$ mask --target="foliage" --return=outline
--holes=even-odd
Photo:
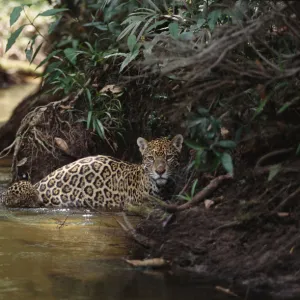
[[[178,195],[178,198],[180,198],[187,201],[191,201],[195,195],[196,191],[196,188],[198,183],[198,179],[195,179],[192,185],[190,194],[186,193],[182,195]]]
[[[249,127],[255,122],[265,122],[269,117],[268,113],[273,102],[277,116],[282,116],[298,103],[299,96],[294,93],[297,83],[296,79],[289,80],[298,73],[298,69],[292,68],[293,60],[297,60],[298,34],[293,28],[297,28],[297,22],[290,17],[291,13],[280,1],[239,0],[235,1],[205,0],[175,1],[171,0],[123,1],[102,1],[90,0],[79,18],[70,20],[69,33],[60,35],[60,39],[55,43],[47,57],[38,67],[48,64],[44,76],[44,82],[49,85],[52,93],[68,94],[84,88],[86,92],[80,108],[86,112],[86,126],[111,144],[114,137],[122,135],[126,121],[124,104],[121,95],[109,94],[99,92],[106,84],[119,82],[126,77],[139,84],[139,79],[143,78],[141,90],[146,90],[146,83],[152,86],[149,99],[154,101],[154,94],[165,94],[168,101],[157,101],[149,115],[160,114],[164,120],[164,113],[172,111],[177,123],[184,123],[188,137],[186,145],[195,150],[195,158],[190,167],[203,171],[215,171],[220,165],[230,174],[234,174],[232,154],[242,134],[242,129]],[[68,15],[65,7],[58,7],[40,13],[12,33],[7,46],[7,51],[28,25],[35,26],[35,19],[51,16],[53,20],[48,33],[53,33],[60,22],[60,14]],[[231,116],[241,115],[240,109],[247,112],[250,116],[239,121],[239,128],[232,132],[230,141],[222,133],[224,112]],[[42,35],[37,31],[36,36],[32,37],[26,49],[26,56],[31,63],[43,44],[35,45],[37,36]],[[24,9],[23,5],[13,8],[10,19],[11,25],[15,24]],[[288,30],[294,34],[278,34],[279,30],[287,19],[292,23]],[[269,178],[276,175],[274,169]],[[71,25],[77,30],[72,32]]]
[[[185,142],[188,146],[196,151],[195,158],[189,167],[194,167],[194,166],[202,171],[214,171],[219,165],[221,163],[226,171],[232,175],[233,175],[233,166],[232,159],[229,152],[230,150],[235,148],[236,144],[234,141],[222,139],[221,130],[221,121],[209,114],[209,111],[204,108],[198,107],[197,111],[190,116],[187,127],[189,129],[191,140]],[[213,164],[210,164],[211,160]]]

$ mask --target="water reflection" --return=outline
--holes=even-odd
[[[186,278],[175,278],[168,275],[167,273],[156,276],[144,273],[141,271],[136,271],[129,269],[118,262],[115,268],[107,267],[104,277],[92,280],[80,280],[69,276],[63,277],[54,274],[50,276],[52,285],[53,296],[58,299],[87,299],[136,300],[159,300],[206,299],[216,300],[219,299],[228,299],[223,295],[218,293],[212,289],[212,286],[201,284],[189,284]],[[94,268],[99,266],[99,271],[105,269],[101,262],[93,262]],[[109,263],[113,266],[113,261]]]
[[[155,272],[146,273],[141,270],[135,270],[123,261],[122,257],[128,257],[133,246],[119,226],[117,220],[121,220],[121,216],[111,215],[95,215],[88,211],[79,213],[67,210],[57,211],[50,211],[45,209],[33,210],[9,210],[1,209],[0,214],[0,299],[113,299],[141,299],[145,300],[150,299],[161,300],[165,299],[180,300],[186,297],[194,299],[225,299],[223,295],[216,292],[210,287],[200,284],[191,286],[184,280],[174,278],[166,274]],[[58,229],[58,223],[65,220],[67,215],[68,217],[64,226]],[[138,218],[131,218],[132,223],[138,222]]]
[[[39,294],[43,294],[43,299],[52,299],[52,291],[56,290],[53,284],[53,278],[68,277],[81,281],[105,277],[106,270],[111,270],[111,265],[105,260],[118,259],[127,255],[132,246],[116,221],[117,216],[97,216],[90,213],[70,214],[70,211],[56,212],[28,210],[17,210],[13,211],[1,210],[0,217],[0,299],[32,299]],[[68,214],[69,216],[64,226],[58,229],[58,222],[63,222]],[[103,260],[105,268],[98,264],[91,263],[91,259],[97,262]]]

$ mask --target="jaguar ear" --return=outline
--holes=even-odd
[[[181,152],[183,141],[183,136],[181,134],[177,134],[179,135],[174,136],[172,140],[172,143],[174,147],[179,151],[177,152]]]
[[[142,155],[143,155],[143,154],[146,149],[148,144],[147,140],[141,137],[140,136],[137,140],[137,143],[139,147],[139,149]]]

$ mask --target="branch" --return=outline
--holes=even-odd
[[[232,179],[233,177],[229,174],[225,174],[227,175],[221,175],[215,178],[203,189],[194,196],[191,201],[188,202],[181,205],[173,205],[167,204],[163,201],[152,196],[147,196],[148,199],[154,201],[160,205],[164,210],[170,213],[179,212],[179,211],[183,211],[192,207],[196,206],[209,195],[218,188],[220,184],[224,181],[228,179]]]

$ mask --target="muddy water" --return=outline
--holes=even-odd
[[[123,259],[129,257],[134,245],[120,228],[116,220],[121,220],[119,216],[113,215],[100,215],[85,211],[77,212],[66,210],[52,210],[38,209],[24,210],[18,209],[10,210],[0,207],[0,300],[5,299],[13,300],[40,299],[48,300],[61,299],[70,299],[74,300],[95,299],[153,300],[212,299],[226,299],[230,297],[216,291],[213,284],[209,284],[202,282],[192,282],[185,278],[174,277],[167,272],[163,273],[132,269]],[[12,88],[10,94],[0,90],[0,120],[6,120],[22,94],[22,89],[24,97],[24,86],[20,89]],[[1,161],[0,162],[0,193],[4,191],[9,180],[10,164],[9,160]],[[134,223],[139,220],[133,218],[130,222]],[[12,104],[7,100],[11,98]]]
[[[31,80],[30,82],[22,84],[23,85],[17,85],[10,87],[6,89],[0,89],[0,123],[7,121],[16,105],[20,103],[24,97],[32,93],[38,88],[39,80],[37,79],[35,80]]]
[[[114,215],[102,215],[94,214],[88,211],[80,212],[65,210],[53,210],[39,209],[23,210],[19,209],[9,210],[0,207],[0,299],[42,299],[46,300],[63,299],[93,299],[156,300],[207,299],[226,299],[224,295],[214,290],[212,285],[191,283],[185,278],[172,277],[167,273],[161,273],[148,270],[136,270],[127,265],[123,258],[129,257],[134,245],[120,228],[116,220],[121,220],[120,216]],[[2,167],[0,171],[0,192],[4,190],[6,186],[5,180],[9,178],[9,169]],[[137,219],[132,217],[131,222],[136,223]]]

